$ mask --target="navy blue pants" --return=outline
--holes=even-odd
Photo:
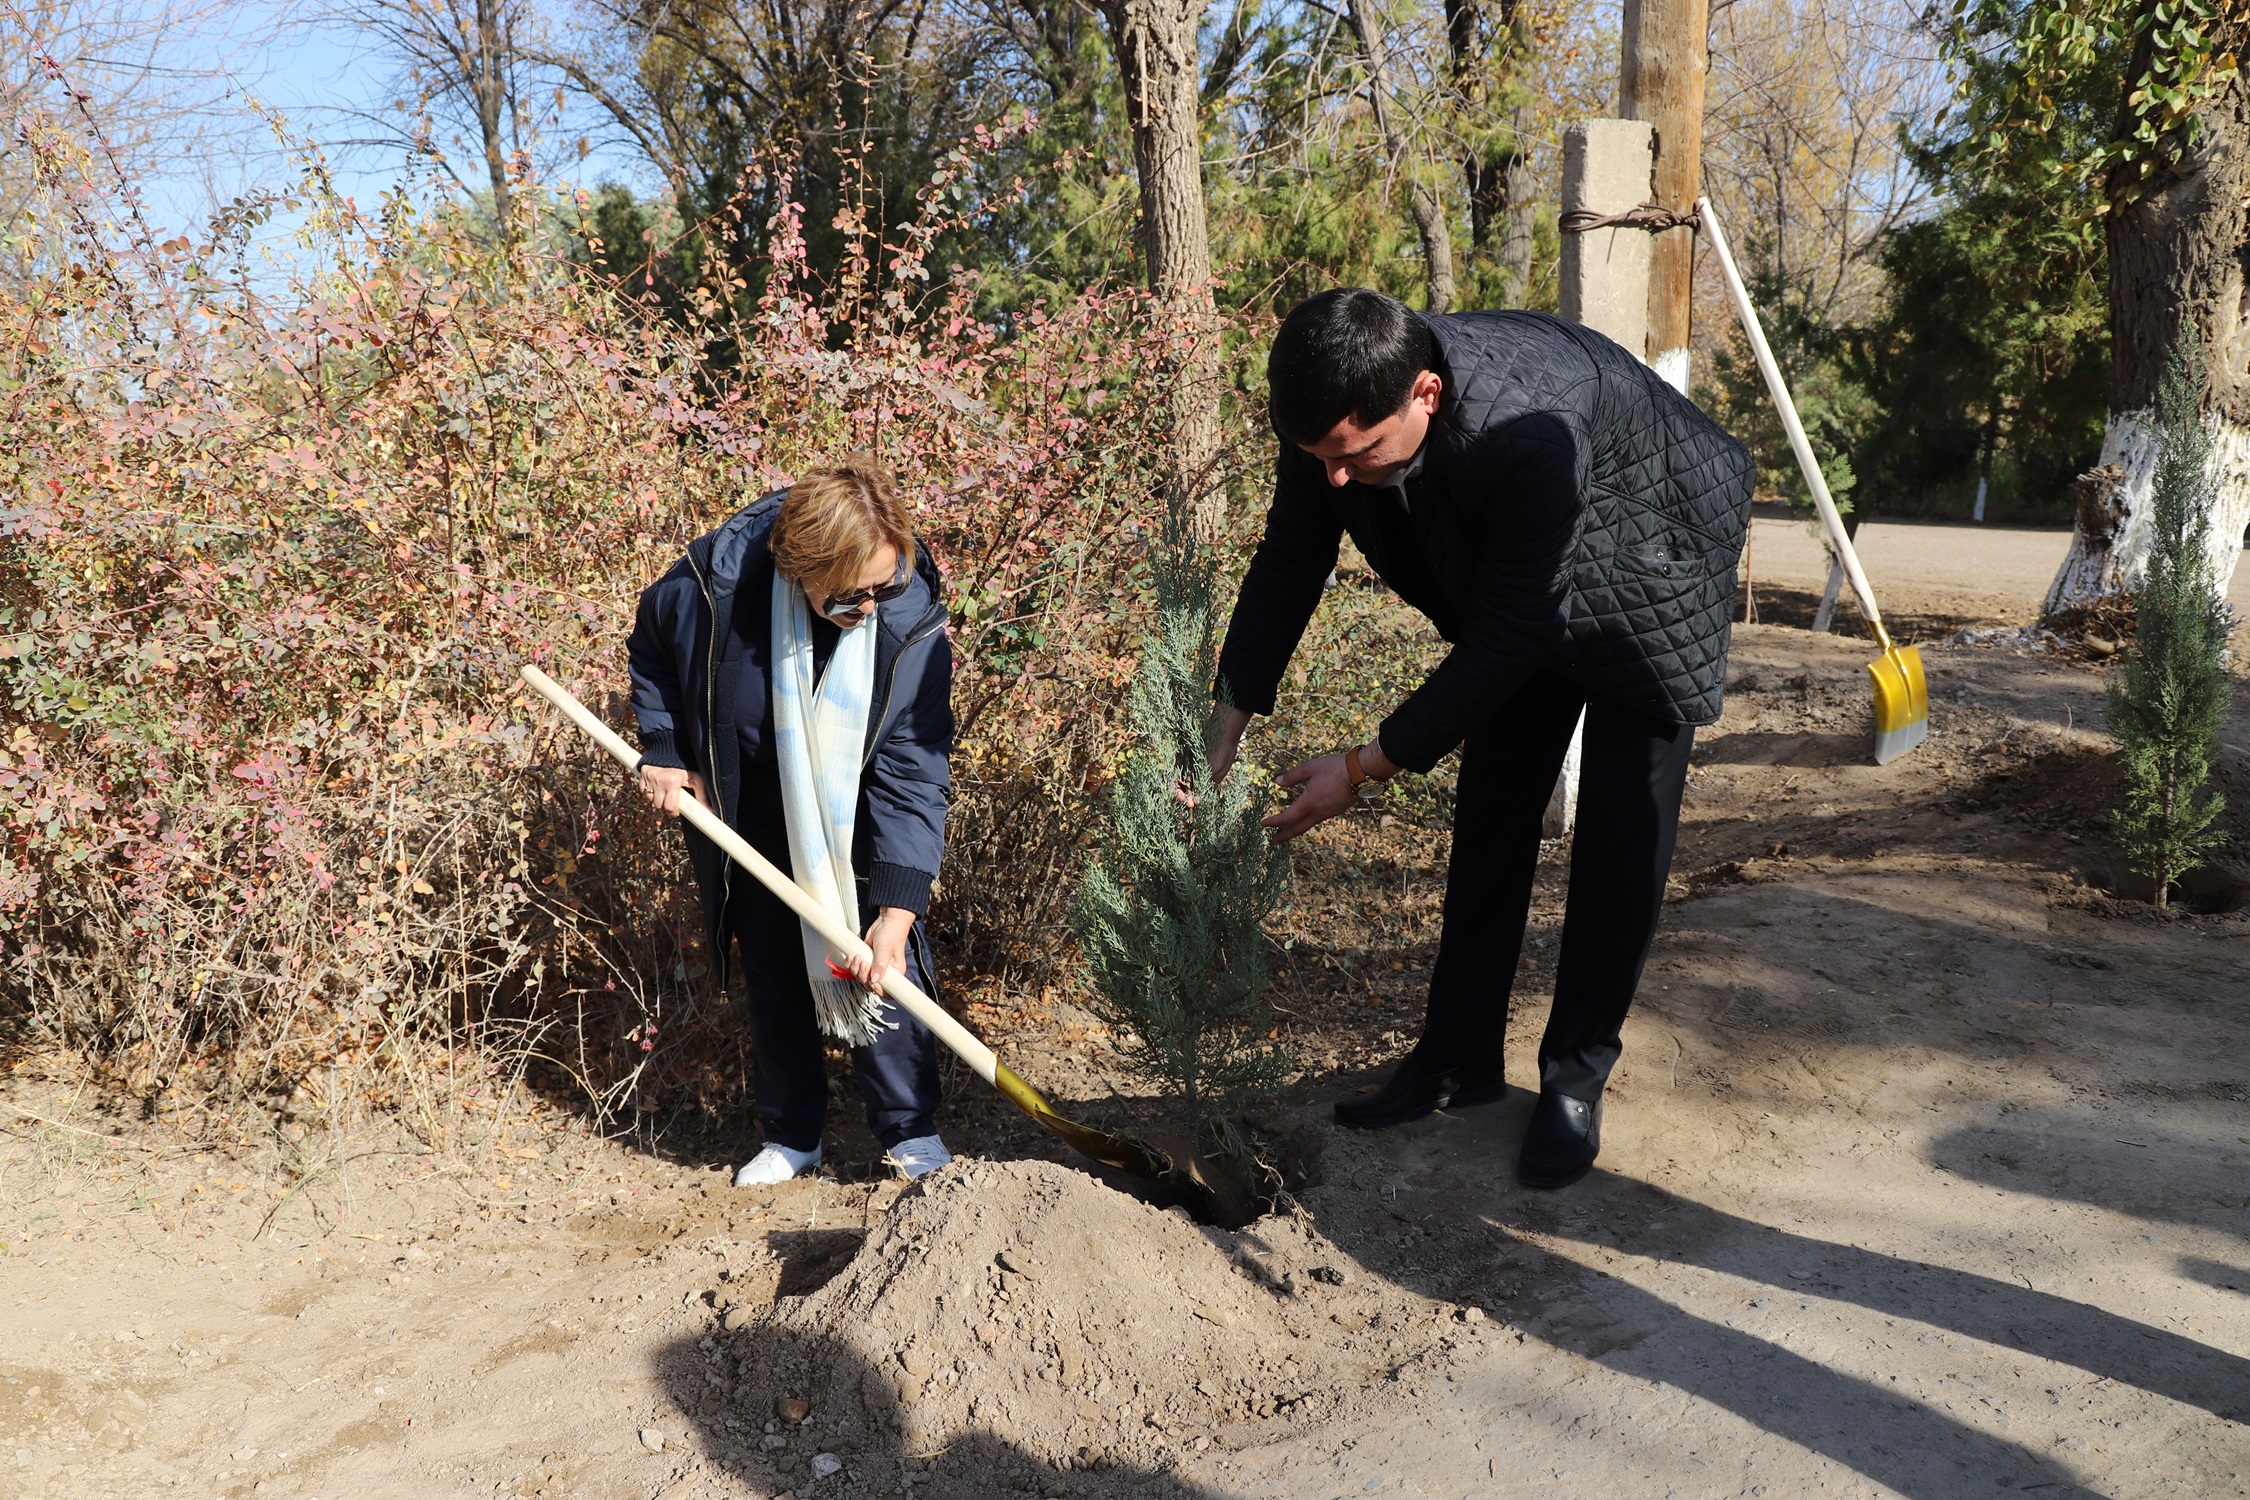
[[[821,1144],[828,1098],[823,1048],[808,980],[799,918],[755,879],[737,871],[728,908],[745,979],[745,1011],[750,1032],[755,1106],[768,1142],[810,1152]],[[934,1114],[940,1101],[937,1042],[927,1028],[886,999],[883,1020],[897,1024],[879,1029],[872,1044],[852,1049],[853,1070],[872,1134],[886,1150],[905,1140],[935,1134]],[[743,836],[785,871],[789,863],[776,777],[768,795],[745,809]],[[925,920],[916,921],[908,947],[909,978],[926,993],[935,995]],[[863,913],[871,921],[863,882],[859,895]],[[744,801],[762,777],[752,773]]]
[[[1581,707],[1587,712],[1567,899],[1552,1006],[1539,1052],[1540,1088],[1584,1100],[1598,1100],[1621,1050],[1620,1033],[1652,945],[1674,849],[1693,737],[1692,727],[1665,722],[1593,695],[1555,674],[1541,672],[1470,737],[1462,750],[1443,929],[1431,979],[1425,1035],[1417,1050],[1498,1067],[1534,883],[1543,817]]]

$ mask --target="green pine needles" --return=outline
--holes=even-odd
[[[1113,1028],[1126,1067],[1180,1097],[1197,1140],[1231,1144],[1235,1134],[1213,1110],[1223,1101],[1277,1082],[1289,1065],[1285,1054],[1264,1041],[1268,974],[1261,928],[1282,894],[1289,861],[1260,823],[1265,799],[1239,765],[1215,782],[1207,752],[1217,722],[1210,687],[1215,675],[1214,564],[1175,505],[1155,561],[1157,621],[1145,644],[1130,700],[1135,742],[1109,800],[1106,825],[1088,862],[1072,921],[1096,994],[1092,1009]]]
[[[2202,359],[2191,332],[2176,346],[2159,395],[2159,449],[2149,502],[2153,536],[2143,577],[2132,595],[2137,617],[2135,643],[2110,691],[2108,722],[2120,746],[2125,776],[2124,802],[2117,824],[2131,867],[2154,881],[2156,905],[2167,906],[2170,887],[2225,836],[2214,824],[2225,803],[2207,790],[2217,736],[2229,711],[2232,685],[2225,654],[2230,617],[2209,573],[2207,539],[2213,500],[2208,472],[2212,436],[2201,418]]]

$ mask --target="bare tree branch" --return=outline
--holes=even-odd
[[[1424,254],[1427,303],[1430,311],[1442,314],[1450,309],[1455,292],[1450,233],[1442,203],[1423,175],[1408,141],[1392,117],[1391,86],[1380,22],[1373,12],[1372,0],[1350,0],[1349,15],[1368,73],[1368,95],[1395,174],[1406,177],[1411,212],[1417,226]]]

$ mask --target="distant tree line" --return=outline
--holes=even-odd
[[[682,313],[713,299],[747,314],[762,296],[777,223],[804,237],[811,266],[836,276],[860,229],[906,225],[938,176],[958,209],[923,261],[933,278],[974,277],[978,313],[1003,333],[1044,299],[1135,281],[1232,310],[1272,311],[1339,281],[1380,286],[1424,307],[1555,306],[1559,132],[1570,120],[1617,110],[1616,10],[1596,0],[647,0],[312,0],[319,15],[369,41],[393,71],[384,107],[353,118],[345,145],[405,150],[526,234],[549,204],[518,205],[519,189],[565,179],[599,136],[637,156],[645,170],[597,187],[572,215],[574,253],[634,295]],[[2195,252],[2155,223],[2232,159],[2240,17],[2228,0],[1727,0],[1713,5],[1705,181],[1735,232],[1772,338],[1841,495],[1865,512],[1964,512],[1983,481],[1993,518],[2070,516],[2118,414],[2148,408],[2182,295],[2244,238],[2214,221]],[[0,99],[21,119],[93,107],[133,152],[193,89],[124,91],[86,60],[162,44],[146,7],[61,7],[0,76]],[[1754,445],[1773,493],[1792,493],[1791,463],[1713,276],[1698,287],[1695,394]],[[2141,305],[2120,307],[2109,279],[2119,249],[2143,259]],[[0,148],[0,209],[7,209],[13,153]],[[40,50],[57,54],[71,83],[46,77]],[[2138,330],[2113,359],[2119,318]]]

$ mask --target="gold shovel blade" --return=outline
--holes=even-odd
[[[1179,1159],[1145,1142],[1100,1130],[1058,1115],[1038,1091],[1005,1066],[996,1062],[994,1083],[999,1090],[1022,1110],[1083,1156],[1095,1162],[1156,1186],[1163,1196],[1181,1204],[1204,1222],[1218,1222],[1225,1211],[1225,1201],[1192,1158]]]
[[[1166,1181],[1176,1170],[1170,1156],[1149,1145],[1072,1121],[1056,1113],[1041,1094],[1004,1064],[995,1064],[995,1086],[1013,1103],[1083,1155],[1099,1163],[1150,1181]]]
[[[1924,743],[1928,730],[1927,685],[1918,648],[1892,646],[1868,668],[1873,685],[1876,729],[1875,761],[1880,766]]]

